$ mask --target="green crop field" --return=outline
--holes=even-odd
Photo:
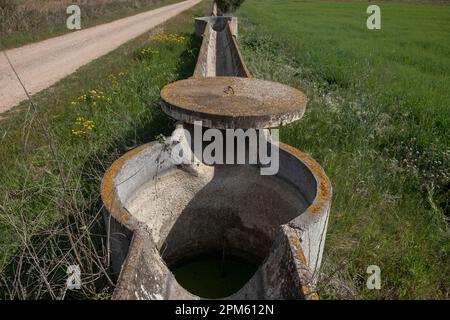
[[[283,141],[311,154],[323,165],[333,184],[334,193],[319,291],[322,298],[371,298],[376,299],[405,298],[449,298],[450,282],[450,240],[448,227],[450,188],[450,5],[379,2],[246,0],[239,10],[240,26],[239,40],[246,62],[256,77],[270,79],[292,85],[306,92],[309,99],[305,118],[281,129],[281,137]],[[381,267],[382,285],[380,290],[366,289],[367,268],[370,264]],[[368,4],[377,4],[381,10],[381,30],[367,30]]]

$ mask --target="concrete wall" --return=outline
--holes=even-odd
[[[209,17],[195,18],[197,36],[202,36],[203,40],[193,77],[233,76],[244,77],[252,77],[252,76],[245,64],[238,47],[237,40],[237,26],[238,22],[236,17],[228,17],[224,16],[216,17],[213,16]]]
[[[102,198],[105,205],[105,222],[109,231],[112,266],[119,279],[112,299],[201,299],[180,286],[171,272],[170,267],[183,259],[212,251],[224,249],[233,255],[240,256],[259,265],[257,272],[240,290],[226,299],[313,299],[317,297],[314,290],[323,251],[331,198],[331,185],[322,168],[309,156],[287,145],[280,144],[280,170],[276,176],[259,176],[258,166],[244,165],[221,165],[209,166],[199,162],[194,166],[177,166],[172,162],[168,145],[153,142],[134,149],[117,160],[107,171],[102,182]],[[203,40],[193,78],[222,76],[252,77],[243,60],[237,44],[237,18],[218,16],[196,18],[196,32]],[[187,153],[192,152],[191,146],[183,145],[183,150]]]
[[[170,163],[170,157],[161,144],[152,143],[123,156],[107,173],[103,182],[102,196],[110,216],[112,257],[117,271],[118,264],[122,266],[114,298],[121,299],[201,299],[188,292],[178,284],[170,271],[170,266],[186,257],[216,250],[225,246],[228,252],[251,260],[261,266],[246,286],[228,299],[297,299],[310,298],[309,293],[313,291],[316,270],[320,264],[320,258],[322,253],[331,194],[331,187],[322,169],[308,156],[288,146],[282,146],[280,154],[280,172],[276,177],[260,176],[256,167],[247,165],[200,166],[196,171],[189,171]]]

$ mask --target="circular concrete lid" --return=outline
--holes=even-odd
[[[203,126],[222,129],[231,128],[270,128],[289,123],[299,119],[303,116],[307,101],[306,97],[302,92],[283,84],[251,78],[229,77],[211,77],[207,78],[191,78],[175,82],[165,86],[161,92],[161,96],[164,101],[163,110],[169,115],[178,120],[192,124],[196,121],[203,121]]]

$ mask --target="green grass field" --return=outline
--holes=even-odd
[[[323,165],[333,184],[334,193],[323,266],[324,274],[319,292],[323,298],[367,298],[380,299],[403,298],[449,298],[450,282],[450,239],[448,230],[450,177],[450,6],[442,5],[371,2],[381,7],[381,30],[367,30],[366,23],[368,2],[350,2],[247,0],[237,12],[240,19],[240,45],[249,67],[256,77],[270,79],[292,85],[305,91],[310,99],[304,119],[281,129],[281,140],[311,154]],[[382,274],[382,290],[366,290],[367,267],[372,264],[380,266]]]
[[[367,2],[335,2],[280,0],[246,0],[239,11],[239,41],[245,60],[255,76],[289,84],[304,91],[310,99],[303,119],[281,129],[281,137],[283,141],[311,154],[323,165],[332,182],[334,193],[319,289],[320,298],[420,299],[425,298],[448,299],[450,287],[449,182],[450,144],[448,132],[450,116],[450,6],[379,2],[382,13],[382,31],[370,31],[365,27]],[[159,90],[168,83],[191,75],[196,61],[200,40],[193,35],[193,17],[204,15],[210,7],[209,0],[171,20],[167,24],[128,43],[111,53],[92,62],[50,88],[32,97],[37,109],[26,102],[1,116],[0,129],[0,298],[64,298],[65,265],[79,263],[86,286],[79,296],[100,299],[109,297],[111,292],[103,226],[100,210],[99,184],[106,168],[123,153],[162,134],[170,134],[174,124],[160,111]],[[365,287],[367,266],[381,266],[382,290],[369,290]],[[153,38],[156,32],[177,36]]]

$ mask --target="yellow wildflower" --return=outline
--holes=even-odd
[[[84,134],[84,131],[80,130],[78,130],[72,129],[71,132],[72,135],[76,137],[78,137]]]

